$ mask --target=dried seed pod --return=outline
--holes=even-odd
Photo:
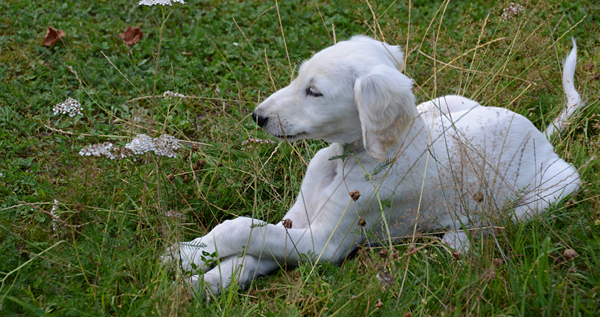
[[[378,255],[382,258],[384,258],[384,259],[388,257],[388,250],[386,249],[382,249],[379,253],[378,251]]]
[[[357,190],[355,190],[350,193],[350,197],[351,197],[353,201],[357,201],[360,197],[360,192]]]
[[[473,199],[478,203],[479,203],[483,202],[484,198],[484,195],[480,192],[478,192],[473,195]]]
[[[288,229],[291,229],[292,227],[292,220],[290,219],[284,219],[282,222],[284,227]]]
[[[366,222],[365,218],[361,217],[358,222],[358,224],[360,227],[364,227],[366,226]]]
[[[568,249],[564,251],[563,256],[566,260],[571,260],[578,256],[578,253],[574,250],[572,249]]]

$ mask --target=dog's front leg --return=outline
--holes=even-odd
[[[303,255],[313,255],[322,261],[330,260],[337,262],[345,257],[354,245],[362,242],[361,238],[356,239],[355,233],[350,232],[353,228],[353,222],[349,219],[340,221],[318,222],[311,224],[310,228],[286,228],[280,223],[276,225],[260,222],[255,219],[242,217],[231,220],[229,227],[215,228],[215,237],[217,244],[219,256],[245,252],[256,257],[268,258],[294,265],[299,263]]]

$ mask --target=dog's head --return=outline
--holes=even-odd
[[[387,158],[389,150],[393,149],[402,134],[417,114],[411,80],[400,72],[404,68],[403,54],[398,46],[394,46],[363,36],[356,36],[348,41],[340,42],[319,52],[301,66],[297,77],[286,87],[274,93],[257,107],[253,114],[254,120],[269,133],[282,140],[294,141],[304,139],[319,139],[346,144],[362,141],[367,152],[376,159],[383,160]]]

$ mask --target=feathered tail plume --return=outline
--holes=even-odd
[[[553,121],[548,127],[545,132],[546,138],[550,141],[551,136],[557,132],[562,132],[569,123],[569,121],[574,114],[583,106],[580,95],[576,90],[574,84],[574,77],[577,59],[577,48],[575,40],[572,38],[573,48],[564,63],[563,78],[563,85],[567,100],[567,105],[559,115]]]

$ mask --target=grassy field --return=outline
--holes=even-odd
[[[389,0],[245,1],[192,0],[171,7],[139,6],[137,1],[8,1],[0,1],[0,258],[0,316],[169,316],[173,315],[270,316],[330,315],[349,316],[515,316],[590,316],[600,314],[600,166],[598,161],[600,138],[600,7],[595,0],[522,2],[524,10],[510,19],[501,19],[507,1],[393,1]],[[417,253],[409,252],[410,240],[396,244],[394,256],[377,248],[361,248],[354,259],[339,267],[328,263],[306,264],[257,279],[247,290],[232,288],[219,297],[204,302],[181,282],[188,273],[161,263],[160,256],[173,242],[195,238],[224,220],[243,215],[278,222],[295,199],[307,162],[325,142],[307,141],[291,144],[246,142],[249,138],[270,139],[248,116],[265,97],[288,84],[302,62],[320,49],[356,34],[366,34],[402,46],[407,53],[407,75],[414,79],[418,102],[448,94],[460,94],[490,106],[505,107],[529,117],[540,130],[560,111],[565,102],[561,81],[562,63],[575,37],[579,46],[576,86],[588,106],[555,144],[558,154],[579,169],[584,184],[580,191],[538,218],[523,224],[503,223],[494,236],[479,238],[468,255],[455,256],[439,242],[439,235],[424,233],[416,242]],[[83,147],[107,141],[120,148],[141,132],[154,137],[167,133],[182,141],[176,158],[146,154],[115,160],[78,154]],[[54,115],[52,107],[70,97],[81,102],[83,116]],[[119,36],[128,26],[141,27],[144,35],[135,45],[125,45]],[[66,36],[49,48],[42,45],[48,24],[65,32]],[[186,98],[162,98],[165,90],[185,94]],[[391,277],[388,283],[379,282],[378,274]]]

